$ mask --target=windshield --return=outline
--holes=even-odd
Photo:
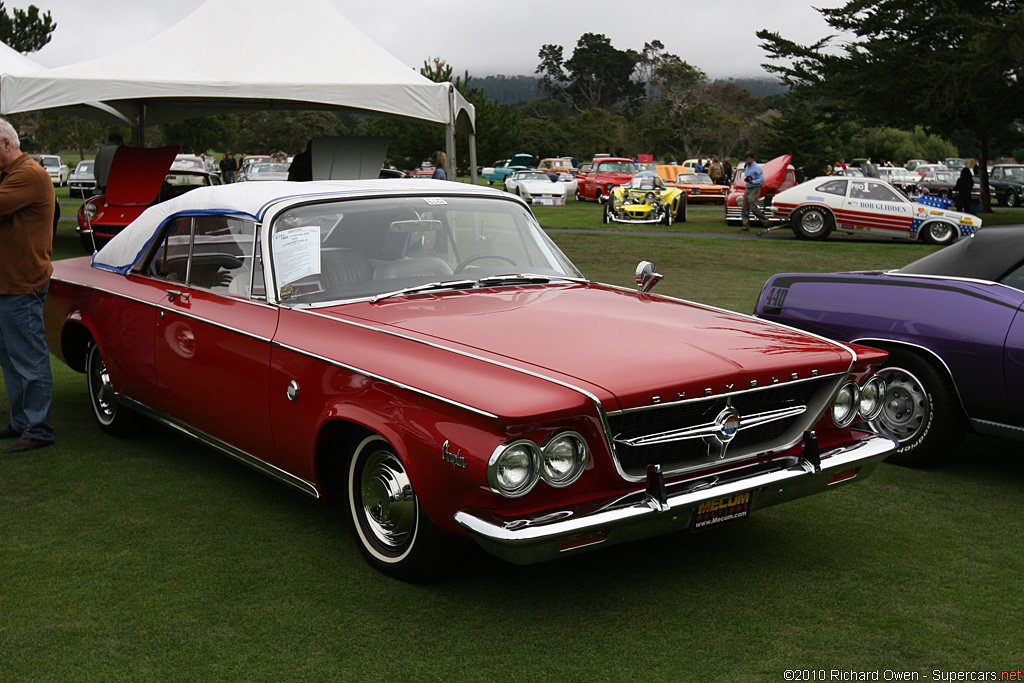
[[[516,180],[541,180],[548,181],[551,179],[544,172],[519,172],[514,175]]]
[[[93,171],[94,161],[84,161],[80,162],[76,168],[76,173],[82,174],[87,173],[92,173]]]
[[[637,166],[632,161],[606,161],[604,162],[600,162],[597,167],[597,172],[602,173],[637,173]]]
[[[253,175],[282,174],[287,175],[289,168],[289,164],[283,163],[261,163],[252,165],[249,172]]]
[[[56,158],[52,157],[42,157],[42,165],[45,167],[60,167],[60,160]]]
[[[536,275],[554,278],[581,278],[580,274],[540,228],[532,214],[518,203],[495,198],[418,196],[414,197],[366,198],[303,205],[285,210],[272,223],[270,236],[277,291],[282,304],[314,304],[375,297],[435,283],[451,283],[451,287],[497,286],[520,275]]]

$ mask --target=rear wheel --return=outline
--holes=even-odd
[[[886,460],[896,464],[911,466],[924,466],[937,464],[951,455],[963,440],[966,430],[966,421],[951,380],[934,365],[918,356],[904,351],[894,350],[879,373],[887,383],[882,413],[869,425],[876,431],[896,439],[899,443],[898,450]]]
[[[924,240],[930,244],[939,245],[948,245],[955,241],[957,234],[957,229],[950,223],[943,221],[930,221],[924,228],[922,235]]]
[[[136,431],[142,419],[139,414],[120,404],[109,375],[105,362],[97,345],[92,343],[87,353],[86,374],[90,401],[94,416],[102,431],[117,436],[126,436]]]
[[[421,507],[403,463],[390,445],[380,436],[372,435],[364,438],[356,446],[349,465],[347,487],[350,513],[362,554],[372,566],[386,575],[411,583],[419,583],[433,578],[441,568],[449,541],[447,536],[430,520]]]
[[[811,240],[825,240],[834,228],[834,219],[831,213],[826,210],[816,206],[806,206],[796,209],[791,218],[791,225],[795,234],[802,239]]]

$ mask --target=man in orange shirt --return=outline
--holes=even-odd
[[[10,409],[9,424],[0,431],[0,438],[18,438],[2,450],[6,453],[26,451],[53,445],[54,435],[50,420],[52,381],[43,320],[43,308],[53,268],[51,262],[55,197],[51,181],[46,171],[21,150],[18,134],[6,120],[0,119],[0,266],[0,363]]]

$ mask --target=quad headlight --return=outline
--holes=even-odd
[[[857,415],[860,399],[860,390],[857,384],[853,381],[849,381],[840,388],[832,402],[832,421],[838,427],[846,427],[852,423]]]
[[[886,388],[884,380],[879,376],[875,375],[868,379],[863,386],[858,386],[854,381],[848,381],[841,387],[832,401],[831,410],[832,423],[841,428],[849,426],[859,414],[862,420],[870,421],[876,418],[882,410]]]
[[[876,375],[870,378],[861,388],[861,394],[859,412],[862,418],[867,421],[871,421],[878,417],[883,407],[886,388],[885,382],[881,377]]]
[[[589,459],[589,450],[585,441],[582,436],[574,432],[565,432],[552,439],[542,450],[542,459],[541,476],[545,482],[554,487],[559,488],[567,486],[575,482],[582,473]]]
[[[589,449],[584,438],[576,432],[563,432],[554,437],[542,448],[530,440],[522,439],[499,447],[491,456],[488,466],[488,482],[492,490],[508,498],[515,498],[528,494],[541,478],[549,485],[556,488],[568,487],[579,478],[589,461]]]

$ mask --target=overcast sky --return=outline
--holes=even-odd
[[[641,50],[646,42],[661,40],[669,51],[714,78],[765,76],[760,64],[766,61],[754,32],[764,27],[805,45],[832,33],[817,11],[801,0],[665,0],[638,3],[619,0],[560,1],[520,0],[389,0],[377,1],[331,0],[353,24],[411,68],[418,69],[427,58],[442,57],[460,76],[466,69],[474,78],[497,74],[532,75],[537,67],[540,46],[550,43],[562,45],[567,59],[581,34],[589,32],[607,35],[615,48]],[[49,68],[82,61],[143,41],[171,26],[202,4],[202,0],[7,0],[8,11],[33,4],[51,13],[58,26],[49,45],[29,57]],[[230,36],[205,35],[181,49],[205,51],[213,61],[230,46]],[[283,50],[297,36],[268,36],[269,45],[279,45]],[[288,11],[289,0],[272,0],[275,11]],[[841,0],[817,0],[816,6],[835,7],[844,4]]]

